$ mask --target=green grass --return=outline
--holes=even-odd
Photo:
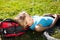
[[[14,18],[19,12],[23,11],[27,11],[27,13],[29,13],[31,15],[37,15],[35,14],[39,15],[42,15],[46,13],[46,14],[49,13],[53,14],[51,13],[56,14],[60,14],[60,0],[0,0],[0,19],[10,18]],[[60,33],[56,33],[58,34],[54,35],[54,37],[58,37],[57,36],[55,36],[59,34],[60,36]],[[40,38],[35,37],[40,40],[42,38],[39,37]],[[35,36],[33,35],[29,37]],[[60,38],[59,36],[58,38]],[[30,39],[32,39],[31,37]],[[36,35],[36,34],[35,33],[35,35]],[[29,38],[28,37],[28,39],[29,39]],[[35,40],[36,40],[36,39],[35,38]],[[42,40],[43,40],[44,39],[42,39]]]
[[[0,0],[0,18],[4,18],[3,19],[7,18],[11,18],[15,16],[17,14],[19,13],[17,12],[20,12],[24,10],[26,11],[31,15],[35,15],[35,14],[39,15],[43,15],[45,13],[60,13],[60,1],[58,0]]]

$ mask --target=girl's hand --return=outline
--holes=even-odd
[[[57,16],[57,14],[55,14],[52,16],[56,18]]]
[[[50,26],[50,28],[54,26],[58,19],[58,18],[57,14],[55,14],[53,15],[54,19],[53,22]]]

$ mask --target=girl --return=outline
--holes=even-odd
[[[41,32],[54,26],[53,26],[56,22],[58,18],[57,18],[57,15],[56,14],[55,15],[53,15],[53,17],[50,17],[50,16],[30,16],[29,14],[26,13],[26,12],[22,12],[20,13],[13,19],[16,20],[22,27],[27,28],[29,27],[31,30],[34,30],[38,32]],[[55,17],[53,18],[53,17]]]

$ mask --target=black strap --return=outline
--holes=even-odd
[[[47,15],[43,15],[45,16],[55,18],[55,17]]]
[[[16,21],[10,18],[8,18],[2,21],[3,22],[16,22]]]

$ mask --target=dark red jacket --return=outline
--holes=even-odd
[[[19,25],[18,23],[11,19],[7,19],[5,20],[0,23],[0,33],[3,34],[4,37],[10,37],[19,36],[25,33],[27,31],[20,26]]]

